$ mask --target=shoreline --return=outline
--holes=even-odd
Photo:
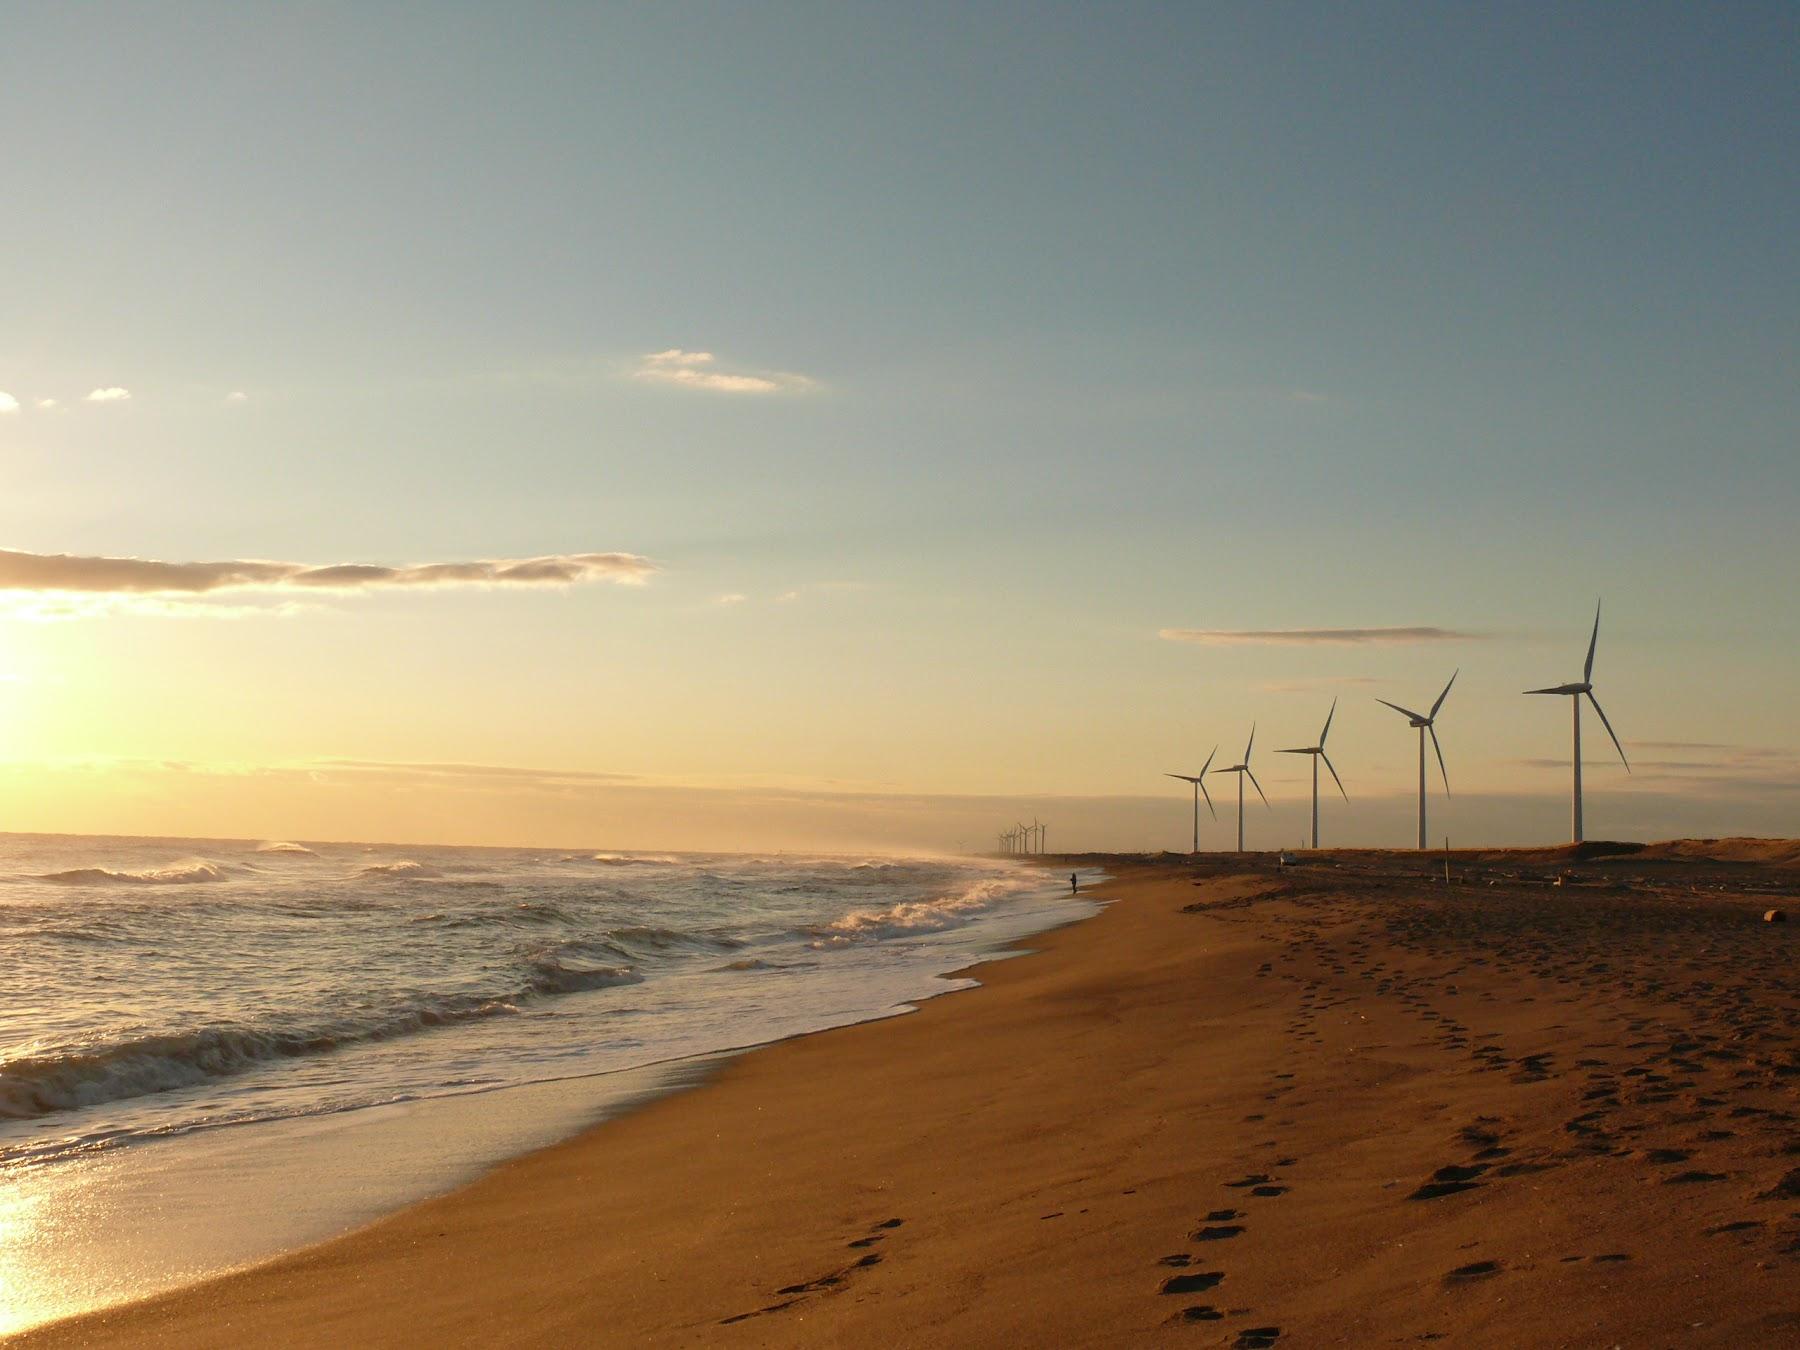
[[[406,1209],[473,1184],[499,1166],[574,1138],[658,1098],[702,1086],[730,1059],[800,1036],[907,1015],[930,1001],[974,987],[967,970],[1022,953],[1038,935],[1092,916],[1095,906],[1071,899],[1037,868],[1018,868],[1028,886],[973,923],[923,935],[920,951],[936,950],[929,969],[905,992],[873,987],[896,1001],[840,1008],[812,1023],[776,1012],[738,1028],[747,1038],[645,1061],[322,1112],[207,1124],[133,1146],[74,1152],[16,1165],[0,1194],[0,1343],[80,1317],[167,1296],[343,1238]]]
[[[1794,1147],[1793,946],[1784,931],[1760,932],[1723,903],[1596,892],[1573,906],[1543,888],[1449,896],[1415,881],[1277,873],[1256,859],[1123,863],[1090,898],[1114,902],[1087,920],[1031,936],[1034,959],[979,962],[980,986],[911,1013],[779,1041],[734,1058],[696,1090],[669,1095],[344,1237],[191,1287],[22,1332],[18,1346],[297,1344],[917,1344],[1367,1344],[1434,1336],[1496,1347],[1626,1342],[1743,1344],[1800,1334]],[[1710,952],[1678,991],[1662,930],[1636,941],[1647,915]]]

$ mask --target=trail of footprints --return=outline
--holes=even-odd
[[[758,1317],[781,1312],[803,1302],[807,1297],[841,1290],[856,1273],[880,1264],[883,1258],[879,1250],[870,1250],[885,1242],[892,1233],[903,1226],[905,1221],[899,1218],[891,1218],[873,1226],[869,1232],[847,1242],[846,1247],[851,1250],[860,1250],[865,1253],[841,1267],[809,1280],[789,1284],[776,1290],[777,1301],[755,1309],[720,1319],[718,1325],[729,1326]]]
[[[1209,1258],[1219,1244],[1233,1241],[1250,1232],[1251,1211],[1242,1207],[1275,1200],[1289,1192],[1284,1170],[1296,1166],[1299,1159],[1285,1155],[1268,1164],[1268,1171],[1250,1171],[1221,1185],[1231,1203],[1208,1211],[1186,1238],[1194,1244],[1205,1244],[1202,1256],[1185,1251],[1162,1257],[1159,1265],[1182,1272],[1162,1277],[1158,1293],[1165,1296],[1195,1295],[1212,1291],[1226,1280],[1225,1270],[1195,1268],[1214,1264]],[[1212,1324],[1230,1318],[1248,1318],[1252,1310],[1244,1307],[1220,1307],[1210,1303],[1192,1303],[1180,1309],[1173,1317],[1183,1323]],[[1267,1350],[1279,1343],[1283,1330],[1274,1324],[1234,1327],[1236,1339],[1230,1342],[1233,1350]],[[1293,1072],[1277,1073],[1268,1097],[1273,1100],[1293,1090]],[[1261,1146],[1272,1150],[1279,1146],[1275,1140]]]
[[[1654,903],[1589,907],[1575,916],[1585,941],[1556,930],[1571,919],[1561,898],[1490,896],[1479,914],[1465,902],[1413,901],[1377,910],[1375,925],[1342,894],[1286,897],[1306,913],[1264,930],[1284,948],[1255,973],[1292,982],[1300,997],[1285,1031],[1299,1047],[1323,1051],[1323,1019],[1370,993],[1419,1021],[1429,1043],[1467,1059],[1471,1072],[1501,1074],[1522,1087],[1585,1074],[1579,1109],[1561,1125],[1562,1143],[1521,1141],[1518,1128],[1496,1117],[1479,1117],[1457,1131],[1455,1155],[1417,1182],[1405,1201],[1424,1204],[1551,1168],[1607,1158],[1646,1168],[1664,1185],[1706,1188],[1742,1175],[1704,1165],[1707,1147],[1757,1132],[1755,1155],[1787,1160],[1787,1172],[1749,1198],[1763,1213],[1703,1226],[1703,1237],[1753,1242],[1772,1236],[1777,1254],[1800,1257],[1800,1138],[1792,1105],[1800,1084],[1800,1058],[1795,1055],[1788,955],[1730,915]],[[1446,1010],[1464,1001],[1461,984],[1481,971],[1519,983],[1539,979],[1544,1004],[1575,1003],[1583,984],[1605,977],[1625,992],[1613,1011],[1576,1028],[1552,1022],[1542,1030],[1580,1056],[1567,1063],[1556,1051],[1513,1052],[1500,1033],[1474,1030],[1467,1017],[1496,994],[1481,990],[1464,1016]],[[1162,1260],[1181,1272],[1163,1277],[1160,1294],[1179,1296],[1211,1292],[1227,1280],[1211,1261],[1184,1251]],[[1187,1236],[1206,1251],[1251,1232],[1244,1210],[1223,1207]],[[1278,1173],[1253,1173],[1227,1184],[1251,1201],[1276,1199],[1288,1189]],[[1256,897],[1189,907],[1220,922],[1257,923]],[[1503,1261],[1473,1261],[1442,1274],[1446,1289],[1505,1274]],[[1196,1302],[1176,1314],[1177,1320],[1210,1324],[1251,1311]],[[1612,1266],[1632,1260],[1630,1252],[1564,1255],[1559,1262]],[[1276,1345],[1278,1326],[1242,1329],[1238,1347]],[[1377,949],[1423,959],[1427,969],[1404,970],[1374,955]],[[1274,1104],[1294,1090],[1292,1073],[1281,1073],[1264,1098]],[[1637,1012],[1646,1003],[1674,1017]],[[1539,996],[1520,992],[1512,1001],[1530,1004]]]

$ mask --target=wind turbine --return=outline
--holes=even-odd
[[[1625,753],[1604,712],[1593,693],[1592,676],[1600,617],[1600,602],[1597,601],[1595,619],[1581,681],[1525,692],[1532,694],[1565,695],[1572,699],[1573,750],[1572,828],[1573,843],[1583,843],[1583,821],[1581,759],[1581,699],[1585,695],[1602,721],[1629,774],[1630,767]]]
[[[1238,782],[1238,806],[1237,851],[1241,854],[1244,850],[1243,784],[1247,776],[1268,808],[1267,799],[1249,766],[1249,762],[1254,741],[1255,727],[1254,723],[1246,748],[1244,761],[1236,766],[1225,767],[1212,771],[1219,773],[1231,773],[1239,775]]]
[[[1318,765],[1323,760],[1347,803],[1349,798],[1325,751],[1325,744],[1334,715],[1337,701],[1335,697],[1317,745],[1313,747],[1288,749],[1280,752],[1312,756],[1312,787],[1311,810],[1312,840],[1311,847],[1316,851],[1319,847],[1319,792]]]
[[[1427,811],[1425,742],[1428,732],[1439,763],[1447,797],[1450,791],[1440,744],[1437,739],[1434,725],[1435,719],[1459,671],[1454,673],[1433,705],[1429,714],[1422,715],[1383,699],[1378,701],[1409,718],[1410,725],[1419,730],[1419,847],[1422,851],[1427,848]]]
[[[1208,808],[1216,821],[1216,811],[1210,798],[1210,794],[1205,791],[1203,779],[1217,753],[1216,745],[1214,751],[1210,754],[1199,776],[1171,773],[1164,775],[1190,782],[1193,786],[1193,852],[1199,853],[1199,817],[1198,812],[1201,796],[1205,795]]]
[[[1026,854],[1032,853],[1030,828],[1020,822],[1017,826],[1018,835],[1021,841],[1021,851]]]

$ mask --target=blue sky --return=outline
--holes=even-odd
[[[1134,794],[1172,745],[1204,750],[1258,718],[1276,742],[1302,744],[1334,693],[1346,697],[1344,771],[1371,797],[1408,790],[1407,746],[1371,699],[1434,689],[1460,664],[1461,772],[1474,790],[1556,796],[1562,780],[1519,761],[1567,751],[1561,718],[1516,690],[1576,673],[1594,595],[1608,597],[1601,686],[1626,739],[1800,749],[1794,689],[1797,468],[1796,10],[1753,6],[1228,6],[10,7],[0,50],[0,107],[13,136],[0,244],[13,262],[0,311],[0,547],[41,555],[397,564],[625,551],[656,562],[647,585],[245,599],[205,618],[122,602],[68,623],[2,620],[16,755],[37,765],[75,758],[266,765],[328,756],[616,771],[705,785],[798,780],[928,794]],[[1164,641],[1158,631],[1416,626],[1478,632],[1456,643],[1232,647]],[[216,805],[167,816],[224,831]]]

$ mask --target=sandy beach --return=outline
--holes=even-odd
[[[926,1003],[914,1015],[785,1041],[733,1060],[708,1085],[669,1097],[339,1240],[169,1295],[25,1333],[19,1347],[319,1345],[1189,1345],[1727,1346],[1800,1344],[1800,1054],[1796,1044],[1796,924],[1761,921],[1800,891],[1800,855],[1791,847],[1705,844],[1630,852],[1456,854],[1446,885],[1440,858],[1346,850],[1280,870],[1271,858],[1081,858],[1113,872],[1099,916],[1029,941],[1036,955],[979,967],[982,988]]]

